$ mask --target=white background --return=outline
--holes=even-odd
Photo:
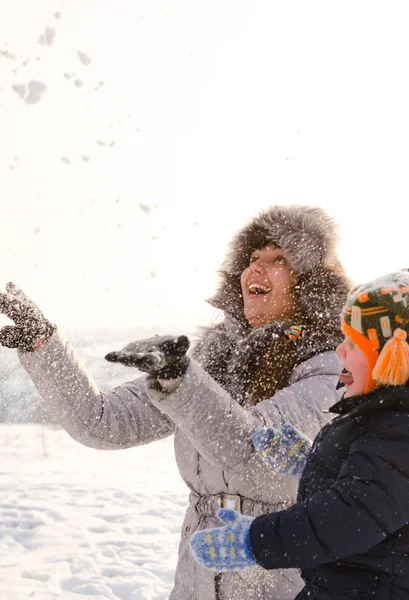
[[[409,87],[407,83],[409,47],[407,2],[226,0],[148,0],[105,2],[94,0],[14,0],[5,5],[0,21],[0,169],[1,185],[0,286],[12,279],[34,298],[50,318],[67,327],[207,324],[214,314],[203,301],[214,290],[216,272],[232,233],[260,209],[274,203],[301,203],[321,205],[340,222],[340,254],[353,280],[362,280],[409,265],[408,234]],[[47,87],[39,99],[28,96],[29,81],[40,81]]]

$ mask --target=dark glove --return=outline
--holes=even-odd
[[[34,351],[36,343],[43,338],[46,339],[51,336],[56,328],[56,326],[48,321],[34,302],[27,297],[19,288],[12,283],[6,284],[6,293],[0,292],[0,312],[4,314],[12,320],[15,324],[14,326],[5,326],[0,329],[0,344],[10,348],[19,348],[25,351]]]
[[[182,335],[178,337],[157,335],[153,337],[131,343],[126,346],[120,352],[111,352],[105,356],[105,359],[111,362],[118,362],[124,365],[134,367],[144,372],[157,379],[173,379],[182,376],[186,371],[189,363],[189,359],[186,354],[190,344],[189,340],[186,336]]]

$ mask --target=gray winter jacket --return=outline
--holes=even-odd
[[[302,584],[296,571],[268,572],[257,567],[248,571],[217,576],[194,563],[187,541],[195,530],[220,525],[214,513],[221,505],[230,506],[239,500],[243,514],[255,516],[282,509],[295,501],[298,481],[278,475],[266,466],[252,448],[251,435],[256,428],[265,425],[279,427],[287,421],[313,437],[327,420],[322,410],[332,405],[337,399],[335,388],[340,365],[334,352],[317,355],[294,368],[289,387],[254,406],[242,407],[193,360],[181,384],[173,394],[162,394],[147,388],[145,376],[120,386],[109,393],[100,393],[88,374],[78,362],[70,346],[57,331],[39,352],[20,354],[21,362],[30,375],[53,416],[75,440],[90,447],[102,449],[123,449],[147,443],[174,434],[176,459],[182,477],[190,489],[189,505],[183,525],[175,584],[171,600],[236,600],[240,598],[259,600],[293,599]]]
[[[180,473],[191,491],[183,527],[172,600],[292,600],[303,585],[296,570],[267,572],[258,567],[242,572],[216,575],[195,564],[187,542],[195,530],[221,525],[214,514],[220,506],[235,507],[247,515],[255,516],[284,508],[295,501],[297,480],[277,474],[267,467],[253,450],[250,437],[255,429],[263,425],[281,427],[286,421],[313,438],[328,418],[322,411],[335,403],[339,397],[335,390],[339,365],[334,349],[340,341],[339,317],[349,286],[334,250],[334,224],[320,208],[274,206],[259,215],[234,237],[221,270],[221,281],[217,292],[210,302],[225,313],[223,324],[208,329],[195,349],[192,361],[179,387],[172,393],[160,393],[151,389],[145,376],[120,386],[109,393],[100,392],[58,332],[37,352],[20,354],[21,360],[54,417],[74,439],[88,446],[103,449],[121,449],[144,444],[174,434],[175,454]],[[283,335],[283,324],[275,324],[277,335],[270,337],[269,327],[251,330],[244,317],[239,275],[248,264],[252,252],[271,243],[283,248],[297,275],[298,304],[305,332],[295,344]]]

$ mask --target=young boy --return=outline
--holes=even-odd
[[[198,563],[217,571],[241,570],[258,564],[267,569],[299,567],[306,585],[297,596],[297,600],[344,600],[348,599],[395,600],[409,599],[409,386],[409,346],[406,338],[409,331],[409,273],[397,272],[351,290],[342,315],[342,324],[345,340],[337,349],[344,371],[340,376],[347,389],[343,398],[329,410],[337,416],[320,431],[313,445],[300,481],[297,503],[288,509],[253,519],[227,509],[220,510],[217,515],[227,526],[195,533],[190,543]],[[271,442],[266,458],[272,465],[275,447],[283,448],[278,434]],[[301,435],[299,443],[290,450],[287,459],[296,452],[297,446],[306,449]]]

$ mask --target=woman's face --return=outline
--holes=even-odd
[[[243,272],[241,276],[241,284],[244,303],[244,313],[250,325],[254,328],[261,327],[278,319],[287,319],[292,317],[296,304],[295,295],[293,290],[295,283],[295,275],[288,262],[285,252],[279,248],[272,245],[253,252],[251,256],[249,265]]]
[[[346,336],[343,342],[336,348],[336,352],[341,359],[342,367],[348,372],[339,374],[340,380],[346,385],[346,391],[343,397],[350,397],[363,394],[364,393],[368,372],[368,362],[366,356],[362,351],[350,338]]]

